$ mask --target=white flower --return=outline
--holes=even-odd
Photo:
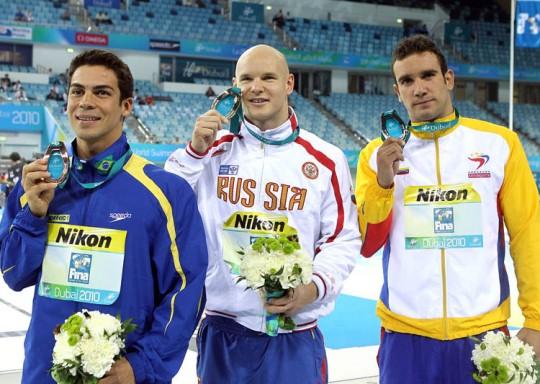
[[[69,337],[67,333],[62,332],[54,336],[56,340],[55,345],[53,349],[53,364],[62,364],[68,360],[72,361],[76,361],[81,352],[77,344],[73,346],[69,346],[68,339]]]
[[[56,341],[53,351],[53,363],[52,372],[53,378],[60,380],[68,374],[80,381],[86,374],[98,379],[109,371],[125,345],[121,336],[122,332],[122,323],[116,318],[107,314],[103,314],[98,311],[89,311],[83,310],[68,318],[55,336]]]
[[[492,358],[496,358],[501,362],[499,363],[507,369],[509,379],[508,384],[535,384],[537,379],[535,369],[534,355],[533,348],[516,337],[510,338],[500,331],[496,333],[491,331],[486,333],[481,343],[477,344],[472,352],[472,359],[480,375],[485,374],[481,366],[482,362],[486,361]]]
[[[83,370],[97,378],[101,378],[110,370],[112,365],[114,362],[114,357],[120,353],[120,350],[116,344],[111,342],[105,338],[92,338],[90,339],[85,339],[80,341],[80,348],[82,353],[81,358],[81,363]]]
[[[116,318],[110,315],[101,313],[98,311],[87,311],[91,318],[86,319],[85,323],[90,333],[91,337],[95,338],[98,337],[102,337],[104,334],[111,335],[115,333],[119,333],[121,330],[121,322]]]
[[[285,290],[290,288],[294,288],[301,284],[306,284],[311,281],[312,273],[312,261],[306,253],[301,250],[297,250],[290,254],[285,254],[279,251],[271,252],[264,250],[261,253],[248,248],[241,257],[240,270],[240,276],[246,279],[246,283],[250,288],[255,289],[262,288],[265,282],[265,277],[270,278],[275,281],[279,281],[281,288]],[[277,273],[282,270],[279,276]]]

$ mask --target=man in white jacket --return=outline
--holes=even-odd
[[[347,162],[341,150],[300,127],[295,112],[288,104],[288,96],[293,92],[294,80],[284,56],[272,47],[260,45],[248,49],[238,60],[234,82],[241,90],[242,105],[244,113],[239,133],[235,134],[222,129],[227,120],[213,109],[198,117],[188,146],[173,153],[164,168],[185,177],[197,193],[199,206],[205,227],[209,256],[209,266],[206,282],[207,298],[206,317],[199,332],[197,372],[201,383],[327,383],[327,366],[323,338],[317,326],[318,318],[330,313],[344,281],[354,267],[354,261],[360,250],[360,241],[356,210],[351,195],[351,178]],[[313,259],[313,276],[311,282],[288,291],[283,297],[263,302],[258,292],[245,288],[225,261],[238,250],[258,237],[276,236],[284,233],[296,235],[302,247]],[[277,338],[264,334],[266,312],[283,313],[293,318],[297,328],[291,331],[280,330]]]

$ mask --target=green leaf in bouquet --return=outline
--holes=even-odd
[[[469,340],[470,339],[476,343],[477,344],[481,344],[482,340],[481,342],[481,339],[475,336],[469,336]]]
[[[481,367],[483,371],[490,372],[496,370],[499,366],[500,365],[500,361],[498,358],[494,357],[490,358],[481,362]]]
[[[500,380],[501,383],[505,383],[510,382],[509,378],[510,379],[508,370],[505,365],[500,365],[498,370],[497,371],[496,377]]]
[[[283,244],[283,252],[288,255],[294,253],[295,249],[294,245],[290,243],[286,243],[288,244]]]
[[[80,340],[80,335],[78,334],[73,333],[69,335],[68,340],[68,344],[71,346],[75,346]]]
[[[283,273],[284,269],[284,266],[281,266],[277,271],[275,268],[271,268],[269,278],[273,278],[275,276],[279,276]]]
[[[281,248],[282,248],[280,243],[277,239],[273,238],[267,238],[265,245],[266,248],[268,252],[272,252],[271,251],[275,252],[281,250]]]
[[[280,314],[278,318],[280,328],[286,330],[294,330],[296,326],[295,322],[294,321],[291,317]]]
[[[61,330],[71,335],[72,334],[81,334],[80,329],[82,325],[83,321],[83,319],[79,316],[77,314],[73,314],[67,319],[61,327]]]
[[[90,377],[85,377],[83,380],[83,384],[97,384],[99,381],[100,380],[92,376],[88,376]]]
[[[483,383],[483,378],[476,372],[473,373],[473,378],[476,382],[481,383]]]
[[[128,334],[132,332],[137,328],[137,324],[133,322],[131,318],[128,319],[122,322],[121,329],[122,327],[121,336],[123,338],[125,338]]]
[[[56,366],[58,367],[53,367],[51,370],[51,375],[54,381],[59,384],[77,384],[77,376],[72,376],[67,368]]]

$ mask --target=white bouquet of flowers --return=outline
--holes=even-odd
[[[510,337],[501,332],[495,332],[489,331],[482,340],[473,338],[477,343],[472,353],[472,360],[477,370],[473,375],[474,380],[479,383],[486,384],[537,384],[539,379],[539,362],[535,360],[535,355],[532,347],[516,337]]]
[[[54,380],[60,384],[94,384],[110,370],[114,362],[120,358],[125,346],[125,338],[127,334],[135,329],[136,325],[129,320],[121,322],[119,318],[96,311],[83,310],[72,315],[60,326],[55,329],[55,338],[56,342],[53,351],[53,363],[51,374]]]
[[[287,290],[310,282],[312,277],[312,260],[301,248],[297,241],[291,241],[286,237],[282,236],[278,238],[258,238],[249,249],[238,251],[240,258],[239,275],[238,282],[245,281],[248,288],[260,291],[266,299],[283,297]],[[276,337],[279,328],[290,330],[294,329],[295,323],[291,318],[282,314],[277,315],[266,314],[266,334]]]

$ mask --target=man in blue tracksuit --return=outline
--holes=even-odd
[[[68,115],[76,137],[72,144],[71,167],[67,181],[61,184],[46,181],[49,176],[46,160],[38,160],[24,167],[21,181],[10,195],[0,227],[0,265],[4,280],[15,291],[35,284],[31,323],[26,337],[23,383],[51,383],[50,371],[54,344],[53,329],[72,314],[84,308],[121,316],[122,320],[131,318],[138,326],[128,337],[126,343],[127,356],[116,362],[100,383],[170,383],[180,366],[204,305],[203,291],[207,260],[204,231],[193,193],[189,185],[178,176],[166,172],[132,153],[122,130],[124,118],[132,111],[133,78],[128,67],[115,55],[104,51],[94,50],[80,54],[72,61],[69,71]]]

